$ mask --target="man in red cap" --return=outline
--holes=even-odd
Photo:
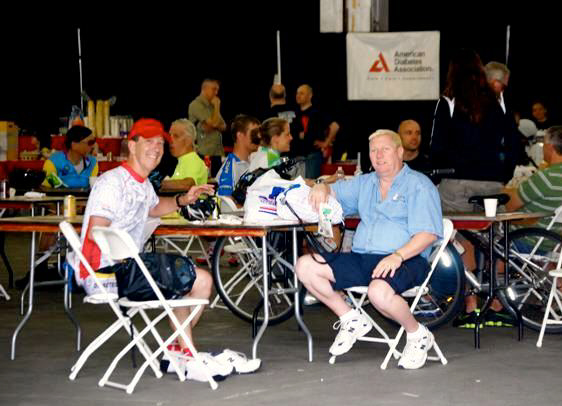
[[[120,166],[102,174],[95,183],[88,200],[82,228],[82,251],[94,270],[110,266],[110,260],[104,256],[92,238],[91,229],[95,226],[102,226],[127,230],[141,251],[144,244],[143,233],[148,216],[157,218],[177,210],[182,206],[192,203],[203,193],[213,193],[213,186],[209,184],[191,187],[188,192],[171,197],[158,197],[147,177],[160,161],[163,154],[165,141],[170,141],[170,137],[158,120],[143,118],[134,123],[128,137],[129,156],[127,161]],[[196,277],[191,291],[184,297],[206,299],[210,297],[212,286],[212,278],[207,271],[195,267]],[[84,268],[80,265],[78,281],[84,288],[87,294],[95,293],[95,284]],[[109,291],[117,292],[117,286],[114,274],[100,274],[99,278]],[[189,308],[177,308],[173,310],[181,323],[189,316]],[[181,350],[187,358],[191,355],[182,337],[179,335],[177,351]],[[197,322],[202,312],[199,312],[185,332],[193,342],[191,329]],[[78,261],[69,260],[71,265],[78,269]]]

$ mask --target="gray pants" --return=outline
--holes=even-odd
[[[502,182],[490,181],[482,181],[459,179],[443,179],[438,186],[438,190],[440,195],[442,208],[443,211],[454,212],[469,212],[474,210],[473,205],[468,203],[468,199],[472,196],[477,195],[487,195],[500,193],[503,187]]]

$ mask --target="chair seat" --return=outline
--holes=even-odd
[[[141,307],[144,309],[152,309],[161,308],[163,303],[158,300],[146,301],[132,301],[126,298],[121,298],[117,303],[121,306],[133,308],[134,307]],[[201,305],[206,305],[210,302],[206,299],[175,299],[167,301],[168,305],[173,308],[180,307],[192,306]]]
[[[254,252],[243,242],[239,242],[237,243],[228,245],[224,247],[224,251],[230,254],[241,253],[249,253]]]
[[[364,294],[368,292],[368,287],[366,286],[354,286],[356,287],[351,287],[346,289],[347,291],[360,294]],[[406,297],[415,297],[417,294],[420,288],[420,286],[416,286],[402,293],[401,296]],[[426,294],[428,292],[428,288],[426,287],[422,290],[422,294]]]
[[[103,304],[115,301],[119,299],[118,295],[114,293],[106,293],[108,294],[101,293],[97,293],[84,297],[83,301],[84,303],[97,304]]]
[[[553,277],[562,277],[562,269],[556,269],[549,272],[549,275]]]

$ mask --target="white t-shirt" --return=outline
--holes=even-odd
[[[149,210],[158,204],[159,200],[149,180],[142,177],[133,171],[128,165],[124,164],[101,175],[96,182],[90,193],[84,217],[81,235],[82,252],[94,270],[111,265],[111,261],[101,254],[95,242],[89,239],[85,242],[86,236],[89,230],[89,221],[91,216],[97,216],[105,218],[111,221],[110,228],[117,228],[127,231],[135,242],[140,251],[144,243],[143,238],[143,232],[148,216]],[[77,273],[77,278],[84,279],[89,275],[85,269],[79,271],[78,257],[74,262],[70,261]]]

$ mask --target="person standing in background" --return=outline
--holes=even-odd
[[[220,112],[220,100],[218,96],[220,85],[219,81],[215,79],[206,79],[202,82],[200,95],[193,100],[189,105],[188,112],[189,120],[197,127],[197,142],[198,152],[202,157],[209,156],[211,161],[211,176],[214,177],[218,171],[222,163],[222,158],[224,151],[222,140],[222,133],[226,128],[226,124]]]

